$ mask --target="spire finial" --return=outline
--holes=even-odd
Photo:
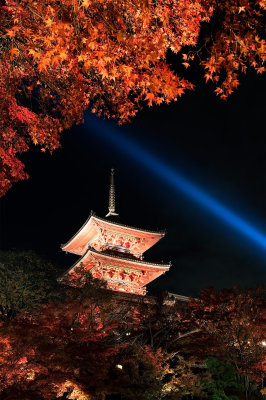
[[[120,214],[115,213],[115,193],[114,176],[114,168],[111,168],[110,182],[109,197],[109,208],[108,206],[109,211],[106,217],[113,216],[117,216]]]

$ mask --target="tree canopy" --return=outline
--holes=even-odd
[[[60,269],[51,263],[41,257],[32,251],[2,251],[0,254],[0,317],[12,319],[20,312],[29,312],[33,310],[52,299],[57,297],[60,290],[60,285],[56,282],[60,274]]]
[[[245,388],[247,399],[259,399],[265,370],[265,348],[263,344],[265,329],[265,300],[260,290],[241,291],[235,288],[218,293],[210,289],[204,291],[199,299],[193,299],[188,303],[172,302],[163,296],[157,297],[126,296],[106,290],[103,281],[93,280],[88,273],[81,287],[62,285],[53,290],[53,273],[43,278],[47,289],[44,297],[40,279],[40,268],[35,270],[36,286],[27,286],[28,278],[34,283],[33,266],[38,258],[30,254],[22,254],[11,257],[11,253],[1,256],[1,266],[5,263],[6,268],[15,273],[11,282],[15,285],[16,269],[21,275],[21,266],[24,265],[25,291],[32,290],[32,295],[25,299],[25,307],[17,307],[15,314],[2,313],[0,325],[0,397],[4,400],[12,399],[49,400],[59,399],[86,400],[136,400],[182,400],[211,398],[236,400],[242,397]],[[1,295],[0,306],[6,310],[6,298]],[[17,288],[8,298],[17,299]],[[61,296],[53,297],[55,291]]]
[[[51,0],[47,1],[23,0],[2,0],[0,4],[0,83],[1,111],[0,128],[1,132],[0,147],[0,195],[4,195],[14,182],[27,177],[23,164],[18,157],[19,153],[26,152],[31,144],[40,145],[42,151],[52,151],[59,146],[60,132],[83,120],[83,111],[88,109],[100,116],[115,118],[121,123],[128,121],[146,104],[150,106],[177,100],[185,91],[193,89],[193,83],[185,78],[185,71],[194,61],[202,64],[205,80],[213,82],[215,93],[225,100],[239,84],[238,76],[251,66],[259,73],[263,72],[264,50],[262,12],[266,7],[264,0],[192,0]],[[182,68],[176,73],[178,65],[169,65],[167,58],[171,52],[180,55],[176,62]],[[200,35],[203,22],[205,32]]]

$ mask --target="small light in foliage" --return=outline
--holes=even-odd
[[[122,370],[123,368],[123,366],[119,364],[117,364],[116,367],[117,368]]]

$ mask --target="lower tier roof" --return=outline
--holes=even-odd
[[[142,287],[169,270],[171,264],[159,264],[148,262],[143,260],[121,257],[108,254],[103,252],[99,252],[94,249],[89,248],[83,256],[64,274],[63,278],[70,277],[72,274],[81,276],[83,270],[83,273],[88,271],[92,273],[93,276],[103,279],[111,283],[115,282],[137,287]]]

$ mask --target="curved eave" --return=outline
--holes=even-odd
[[[93,216],[93,214],[91,211],[90,215],[85,222],[81,227],[72,237],[72,238],[65,243],[60,246],[62,250],[68,246],[69,246],[72,241],[74,241],[74,240],[79,234],[88,224],[90,220]]]
[[[81,227],[69,241],[64,244],[61,245],[61,249],[68,252],[67,247],[71,245],[83,230],[85,231],[91,220],[92,219],[93,219],[97,222],[102,223],[106,224],[111,226],[109,227],[116,226],[122,228],[124,228],[132,234],[135,232],[157,236],[159,238],[158,239],[155,243],[159,241],[161,238],[165,236],[166,232],[167,231],[152,231],[141,229],[111,221],[108,220],[103,218],[98,217],[92,212],[91,211],[90,215],[85,222]]]
[[[122,261],[133,266],[134,264],[139,266],[148,267],[149,269],[153,269],[153,268],[159,272],[163,273],[168,271],[171,267],[171,263],[167,264],[156,264],[154,263],[136,259],[137,260],[128,259],[124,257],[114,256],[104,254],[101,252],[96,251],[95,249],[89,248],[88,248],[84,255],[79,258],[64,274],[65,275],[69,274],[69,273],[77,267],[82,261],[84,258],[84,261],[88,258],[90,254],[95,255],[93,256],[98,256],[109,259],[110,260],[117,260]]]
[[[88,248],[87,252],[86,252],[82,258],[90,251],[92,254],[99,255],[106,258],[112,259],[116,259],[120,260],[133,264],[137,264],[150,267],[152,266],[158,268],[164,269],[168,271],[171,266],[171,263],[167,264],[156,263],[145,261],[138,259],[134,259],[123,257],[116,256],[107,254],[105,254],[102,252],[100,252],[92,248]]]
[[[116,222],[111,221],[104,218],[99,217],[95,215],[93,215],[95,219],[99,220],[111,225],[114,225],[129,229],[135,231],[140,232],[147,233],[160,236],[162,237],[165,236],[166,232],[166,230],[160,230],[162,231],[157,230],[157,231],[148,230],[140,228],[127,225]]]

